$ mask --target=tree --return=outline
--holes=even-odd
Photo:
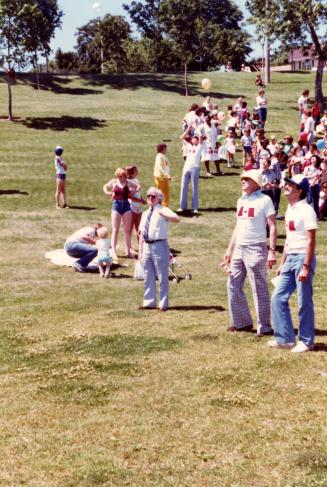
[[[163,31],[161,24],[161,8],[162,0],[145,0],[144,3],[133,0],[131,4],[123,4],[123,8],[128,12],[132,20],[137,25],[137,30],[141,33],[143,37],[152,41],[151,45],[153,47],[156,72],[160,70],[159,54]]]
[[[61,19],[64,13],[58,7],[57,0],[36,0],[29,3],[25,3],[19,13],[19,28],[24,33],[23,38],[23,48],[28,59],[33,65],[35,69],[37,78],[37,86],[40,87],[39,82],[39,76],[38,59],[40,53],[46,56],[51,52],[50,45],[51,38],[54,36],[55,29],[61,26]]]
[[[46,53],[50,53],[50,40],[54,33],[55,28],[59,26],[62,12],[58,10],[57,0],[36,0],[27,4],[24,0],[0,0],[0,48],[3,53],[8,75],[7,83],[8,89],[8,116],[9,120],[13,120],[12,106],[12,87],[14,68],[15,64],[22,67],[39,51]]]
[[[188,95],[188,66],[199,58],[202,66],[206,68],[233,61],[237,65],[244,61],[245,56],[251,51],[248,34],[243,31],[240,23],[243,17],[242,13],[234,3],[228,0],[190,0],[186,3],[178,0],[163,0],[161,7],[161,17],[167,36],[175,42],[184,66],[185,78],[185,94]]]
[[[124,65],[126,62],[126,43],[130,38],[130,26],[122,16],[113,16],[108,14],[101,18],[97,18],[90,21],[85,25],[79,28],[76,33],[77,39],[77,44],[76,48],[84,71],[99,73],[105,70],[120,72],[124,70]]]
[[[324,108],[324,100],[322,86],[323,72],[325,64],[327,60],[326,26],[327,22],[327,6],[325,0],[269,0],[269,12],[267,12],[266,5],[266,0],[247,0],[246,5],[251,15],[250,22],[256,25],[257,34],[259,35],[266,31],[272,41],[277,40],[281,43],[283,49],[289,48],[296,43],[301,43],[303,47],[311,43],[314,47],[315,53],[318,57],[318,63],[315,81],[315,94],[322,112]]]
[[[70,51],[64,52],[59,48],[55,54],[55,58],[54,69],[65,72],[80,72],[80,62],[78,54],[74,51]]]

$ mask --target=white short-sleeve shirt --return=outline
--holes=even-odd
[[[154,208],[153,213],[150,220],[148,232],[148,240],[162,240],[167,239],[168,233],[168,222],[166,218],[159,213],[159,210],[166,211],[161,205],[156,205]],[[139,228],[140,232],[143,234],[144,229],[147,219],[149,213],[151,208],[147,209],[142,215],[142,216]],[[167,208],[167,210],[172,211]]]
[[[243,196],[238,200],[237,205],[236,243],[238,245],[248,245],[266,242],[266,232],[267,218],[275,214],[274,206],[270,197],[266,195],[262,194],[260,189],[249,196]]]
[[[312,207],[305,200],[301,200],[292,206],[289,204],[285,216],[286,237],[285,248],[286,254],[301,254],[306,252],[308,242],[308,238],[306,232],[309,230],[317,229],[317,221],[316,214]]]

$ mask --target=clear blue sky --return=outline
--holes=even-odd
[[[122,7],[123,3],[131,4],[131,0],[58,0],[59,6],[63,10],[64,14],[62,25],[62,29],[57,29],[55,37],[52,42],[51,46],[54,51],[60,47],[65,51],[72,50],[76,43],[76,39],[74,35],[78,27],[83,25],[93,18],[109,13],[113,15],[122,15],[127,17],[127,14]],[[246,19],[245,0],[234,0],[243,12]],[[253,55],[260,56],[261,54],[261,47],[254,43],[252,46],[254,50]],[[253,28],[250,27],[246,29],[253,35]]]

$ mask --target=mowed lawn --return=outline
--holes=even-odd
[[[7,88],[3,74],[0,78],[0,176],[1,225],[0,246],[1,275],[0,316],[1,458],[0,485],[7,487],[179,486],[184,487],[327,487],[326,393],[327,377],[327,265],[326,250],[327,222],[319,222],[317,273],[314,286],[317,335],[315,352],[299,356],[266,347],[267,339],[256,339],[254,334],[228,334],[225,329],[229,323],[225,273],[218,268],[235,222],[235,205],[240,193],[239,167],[225,171],[225,176],[207,179],[203,169],[200,184],[200,216],[183,218],[180,224],[170,226],[170,244],[179,262],[191,272],[194,279],[170,285],[170,310],[166,313],[140,311],[144,284],[133,279],[134,262],[123,259],[112,280],[99,279],[97,274],[77,274],[68,268],[55,266],[44,258],[44,252],[62,247],[66,237],[81,226],[98,222],[110,225],[110,203],[101,190],[117,167],[137,163],[144,194],[151,183],[156,144],[166,139],[173,176],[171,209],[179,207],[180,178],[183,164],[180,140],[181,120],[191,103],[202,103],[205,93],[200,89],[201,74],[190,75],[192,97],[183,97],[182,76],[135,74],[106,77],[51,76],[42,78],[42,90],[36,91],[32,75],[20,75],[13,87],[15,123],[6,122]],[[268,135],[298,134],[297,98],[305,88],[315,91],[313,74],[274,74],[268,90]],[[255,99],[254,73],[205,73],[213,80],[211,95],[222,110],[242,94],[252,109]],[[69,166],[67,189],[71,210],[55,210],[53,149],[58,143],[65,148],[64,157]],[[279,222],[279,258],[285,237],[283,222]],[[291,302],[296,311],[296,297]],[[124,250],[122,237],[119,250]]]

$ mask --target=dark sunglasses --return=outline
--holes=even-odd
[[[147,198],[154,199],[158,197],[155,195],[149,194],[151,195],[147,195]]]

